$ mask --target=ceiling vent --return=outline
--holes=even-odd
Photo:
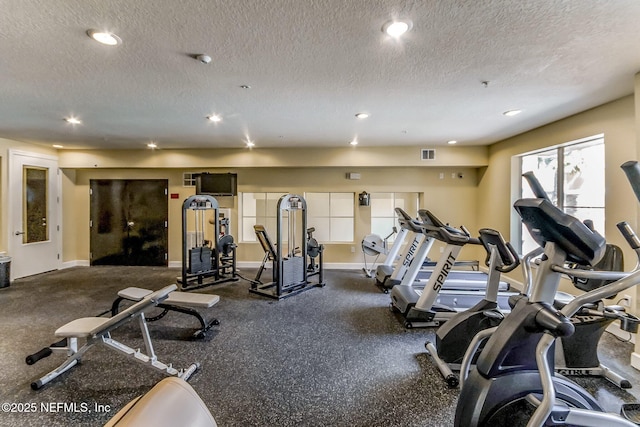
[[[435,149],[422,149],[421,152],[421,160],[435,160]]]

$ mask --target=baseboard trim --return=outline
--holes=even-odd
[[[65,269],[80,266],[86,266],[86,267],[90,266],[90,264],[89,260],[72,260],[74,261],[69,261],[63,262],[60,268],[61,269]]]

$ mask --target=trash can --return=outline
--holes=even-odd
[[[10,286],[10,271],[11,257],[7,256],[0,256],[0,288],[2,288]]]

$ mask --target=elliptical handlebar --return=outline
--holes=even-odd
[[[533,172],[534,171],[529,171],[522,174],[522,175],[527,181],[536,198],[540,198],[550,200],[547,194],[539,181]]]
[[[484,263],[488,266],[490,265],[491,250],[491,246],[497,247],[496,248],[500,257],[501,265],[496,266],[495,269],[501,273],[507,273],[512,271],[520,265],[520,260],[517,252],[510,243],[505,241],[502,235],[496,230],[488,228],[484,228],[478,231],[480,235],[479,240],[487,252],[487,256]]]
[[[618,222],[617,227],[632,249],[636,250],[640,249],[640,240],[634,231],[631,227],[626,221],[623,221],[619,223]]]
[[[640,201],[640,165],[638,161],[632,160],[624,163],[620,166],[623,170],[627,176],[629,182],[638,200]]]

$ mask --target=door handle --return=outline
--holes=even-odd
[[[134,222],[132,221],[128,221],[127,224],[128,227],[131,228],[134,226]]]
[[[15,234],[17,236],[25,234],[25,232],[23,231],[16,231]]]

